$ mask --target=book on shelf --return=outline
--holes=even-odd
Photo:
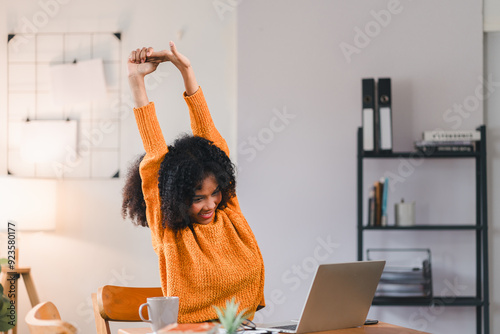
[[[375,191],[375,226],[381,226],[381,203],[383,188],[383,184],[379,181],[378,181],[374,183]]]
[[[388,186],[388,178],[382,178],[378,181],[374,182],[374,183],[370,190],[368,200],[368,219],[367,226],[387,226],[387,208]]]
[[[430,146],[468,146],[475,145],[475,141],[469,140],[464,140],[444,141],[423,140],[419,140],[421,141],[415,141],[415,147]]]
[[[381,282],[380,283],[375,295],[377,297],[382,297],[403,298],[414,297],[427,298],[432,296],[431,292],[428,285],[416,284],[403,284],[399,283],[389,284]]]
[[[381,207],[382,205],[381,214],[381,226],[386,226],[388,225],[387,218],[387,208],[388,190],[389,180],[386,176],[386,178],[381,178],[380,182],[382,183],[382,200]]]
[[[422,140],[415,142],[415,148],[420,151],[427,153],[438,152],[474,152],[476,148],[476,141],[468,140],[441,141],[434,141]]]
[[[385,267],[383,272],[381,276],[380,282],[388,283],[409,284],[427,284],[431,283],[431,277],[430,260],[423,260],[421,266],[404,266],[402,265],[398,266],[390,265]]]
[[[481,135],[480,131],[474,130],[438,130],[436,131],[424,131],[422,139],[426,141],[446,141],[467,140],[477,141],[481,140]]]
[[[470,146],[440,146],[434,147],[430,146],[432,147],[423,147],[419,148],[419,150],[425,153],[442,152],[473,152],[475,151],[474,147]]]
[[[423,273],[422,269],[417,277],[414,274],[409,267],[406,273],[401,272],[396,274],[392,273],[392,277],[388,279],[388,274],[384,269],[384,272],[377,288],[376,296],[381,297],[398,297],[402,298],[411,297],[420,297],[425,298],[432,297],[432,277],[430,271]]]
[[[375,191],[373,187],[372,187],[369,194],[368,205],[368,221],[367,225],[370,226],[375,226]]]

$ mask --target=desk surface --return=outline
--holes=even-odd
[[[430,334],[425,332],[409,329],[402,327],[385,323],[380,323],[376,325],[371,325],[354,328],[334,330],[330,331],[322,332],[320,333],[343,334]],[[140,328],[120,329],[117,334],[147,334],[151,333],[150,326],[146,328]]]

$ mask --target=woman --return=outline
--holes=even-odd
[[[179,323],[200,322],[218,318],[212,306],[224,306],[227,299],[235,298],[240,304],[240,310],[245,309],[251,319],[257,309],[264,307],[264,266],[261,254],[255,238],[241,211],[235,193],[234,168],[228,157],[227,144],[215,127],[212,120],[201,89],[198,85],[189,60],[177,51],[174,43],[170,41],[170,49],[156,52],[151,48],[142,48],[131,52],[128,62],[128,77],[135,104],[134,112],[146,153],[131,167],[124,190],[123,211],[124,217],[129,216],[137,225],[148,226],[151,230],[153,247],[158,256],[162,289],[165,296],[178,296],[180,301]],[[171,147],[166,144],[156,117],[154,104],[148,100],[144,80],[145,75],[152,73],[160,63],[170,61],[180,72],[184,80],[185,88],[184,98],[188,106],[193,134],[176,140]]]

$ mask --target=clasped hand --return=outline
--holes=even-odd
[[[182,73],[192,66],[191,65],[189,59],[177,51],[174,41],[169,41],[170,50],[154,51],[153,47],[138,49],[131,52],[127,63],[128,73],[129,77],[142,76],[142,77],[155,71],[159,64],[163,62],[172,62]]]

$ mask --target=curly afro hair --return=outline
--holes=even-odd
[[[133,223],[137,225],[148,227],[146,216],[146,205],[142,190],[142,181],[139,172],[139,166],[146,153],[142,154],[131,163],[128,170],[125,184],[122,191],[122,217],[125,219],[128,215]]]
[[[215,177],[223,198],[216,209],[222,209],[226,207],[229,200],[235,196],[235,169],[228,155],[210,141],[201,137],[185,135],[175,140],[173,144],[168,147],[168,151],[161,164],[158,176],[158,184],[161,201],[162,221],[163,227],[168,227],[176,232],[190,226],[194,223],[187,213],[193,201],[195,190],[207,176],[211,175]],[[123,192],[122,214],[125,219],[128,215],[136,225],[148,226],[146,219],[144,198],[142,192],[141,183],[136,181],[138,176],[140,182],[139,171],[139,165],[144,155],[130,166]]]

